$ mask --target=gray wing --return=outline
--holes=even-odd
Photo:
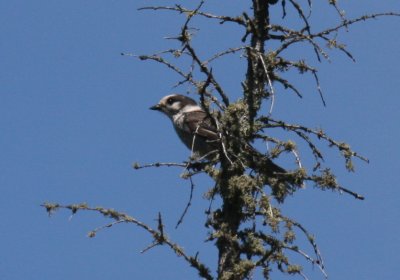
[[[185,114],[185,125],[187,125],[187,131],[195,132],[196,135],[205,138],[205,140],[214,141],[219,139],[218,133],[216,127],[213,125],[211,120],[207,113],[199,110],[200,111],[194,111]]]

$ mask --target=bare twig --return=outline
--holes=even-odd
[[[280,77],[275,74],[273,74],[273,80],[274,80],[280,83],[285,87],[283,88],[288,88],[292,90],[297,96],[301,98],[303,97],[299,90],[295,87],[288,81],[287,80]]]
[[[213,61],[225,55],[229,54],[233,54],[239,51],[245,50],[246,48],[246,46],[240,46],[242,47],[230,48],[221,52],[217,53],[210,58],[204,61],[203,64],[207,65],[208,64]]]
[[[302,74],[306,72],[311,72],[315,80],[316,86],[322,102],[324,106],[325,107],[326,107],[326,103],[323,94],[320,84],[319,79],[317,72],[318,72],[317,69],[306,64],[307,63],[303,60],[297,61],[290,61],[285,59],[281,57],[277,57],[276,66],[279,70],[284,71],[288,69],[294,68],[298,70]]]
[[[220,95],[225,106],[229,106],[229,101],[228,96],[227,96],[222,88],[216,80],[214,76],[208,67],[203,63],[202,62],[197,55],[193,47],[187,42],[185,45],[186,48],[189,52],[194,60],[198,65],[200,68],[201,72],[202,72],[208,77],[210,77],[211,82],[214,86],[216,90],[219,94]]]
[[[379,13],[367,15],[364,15],[360,17],[354,19],[348,20],[344,19],[341,24],[338,25],[334,27],[326,29],[317,33],[310,35],[313,37],[321,37],[321,35],[327,35],[338,31],[343,28],[346,28],[351,25],[359,22],[377,18],[377,17],[390,16],[400,16],[400,13],[391,12],[387,12],[385,13]]]
[[[289,1],[297,11],[300,17],[303,21],[305,25],[305,27],[303,29],[307,31],[308,34],[310,34],[310,26],[308,21],[308,17],[310,16],[305,16],[305,15],[302,8],[300,4],[293,0],[289,0]]]
[[[103,226],[95,228],[95,229],[88,233],[88,237],[91,237],[92,238],[96,236],[97,232],[98,232],[104,229],[109,228],[117,224],[125,222],[125,220],[117,220]]]
[[[192,10],[185,8],[180,5],[176,5],[172,7],[170,6],[156,6],[142,7],[137,10],[166,10],[175,11],[180,13],[184,13],[190,15],[198,15],[207,18],[220,20],[221,23],[228,22],[232,22],[245,26],[245,23],[242,17],[233,17],[221,15],[216,15],[209,13],[199,11],[199,9]]]
[[[338,185],[338,189],[341,191],[351,195],[355,198],[360,200],[364,200],[365,198],[365,197],[357,193],[343,187],[339,186]]]
[[[132,164],[132,166],[135,170],[140,169],[152,167],[160,167],[164,166],[171,167],[182,167],[186,168],[187,167],[187,163],[168,163],[156,162],[158,163],[154,163],[141,165],[138,163],[136,163]]]
[[[181,223],[182,223],[185,216],[188,210],[191,205],[192,200],[193,196],[194,188],[195,187],[192,177],[193,176],[189,176],[190,183],[191,187],[190,190],[190,194],[189,199],[186,206],[184,210],[175,227],[176,228],[178,228]]]
[[[324,276],[327,278],[327,273],[326,273],[323,259],[314,237],[313,235],[312,235],[299,223],[298,222],[283,216],[281,216],[282,219],[292,224],[303,232],[303,233],[307,238],[313,249],[316,257],[317,258],[316,260],[312,260],[312,263],[317,264]],[[299,253],[302,251],[298,250],[297,252]],[[303,254],[302,255],[306,257],[306,256],[307,255]]]
[[[197,86],[198,86],[198,82],[194,80],[191,74],[192,73],[186,73],[184,72],[176,66],[171,63],[167,61],[162,57],[157,55],[142,55],[138,56],[134,55],[134,57],[138,57],[141,60],[152,60],[160,63],[167,66],[169,68],[181,76],[186,80],[184,80],[185,82],[187,81],[191,83],[192,85]]]
[[[266,77],[267,77],[268,85],[270,89],[271,104],[270,107],[269,111],[269,115],[271,115],[273,110],[275,99],[275,91],[273,86],[272,83],[269,73],[268,69],[264,60],[264,58],[262,54],[259,54],[259,59],[261,60],[264,70]]]

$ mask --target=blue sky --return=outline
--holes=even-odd
[[[138,12],[137,8],[166,1],[34,1],[13,0],[0,2],[0,127],[2,132],[0,139],[0,197],[2,228],[0,232],[0,278],[9,280],[24,279],[198,279],[195,271],[165,248],[159,247],[140,255],[141,250],[151,243],[151,238],[138,227],[122,225],[100,232],[93,240],[85,236],[89,231],[109,221],[92,213],[81,213],[71,218],[67,211],[59,211],[50,219],[39,205],[45,201],[65,203],[86,202],[93,206],[102,206],[118,209],[154,226],[157,213],[162,211],[169,236],[192,254],[199,250],[201,259],[210,264],[215,263],[216,253],[211,244],[205,243],[204,212],[208,205],[202,194],[213,185],[206,177],[196,177],[193,205],[180,228],[174,228],[187,202],[190,184],[178,176],[183,172],[180,168],[148,169],[136,171],[130,167],[133,162],[149,163],[158,161],[177,162],[187,159],[189,153],[179,141],[166,118],[147,109],[163,96],[174,91],[185,93],[190,87],[171,88],[180,78],[162,66],[151,62],[142,62],[128,56],[120,56],[121,52],[140,54],[176,47],[176,43],[162,37],[176,35],[185,19],[170,13]],[[327,161],[337,173],[342,184],[365,195],[366,201],[357,201],[349,196],[319,191],[310,186],[288,199],[283,208],[315,234],[325,260],[330,279],[396,279],[400,248],[399,225],[400,215],[398,177],[400,165],[398,141],[400,135],[399,78],[400,45],[399,18],[382,18],[351,27],[338,37],[354,53],[356,64],[338,52],[329,52],[332,61],[317,65],[310,50],[300,49],[289,54],[295,57],[304,56],[320,69],[320,79],[328,106],[322,107],[311,77],[290,75],[304,92],[302,101],[289,92],[282,91],[277,95],[274,114],[291,122],[301,122],[314,127],[322,127],[335,138],[349,142],[353,148],[370,159],[369,165],[356,161],[356,173],[348,174],[343,167],[343,160],[324,145],[320,146],[329,156]],[[210,50],[221,50],[227,46],[240,46],[241,30],[231,25],[214,25],[200,20],[195,22],[200,29],[194,41],[203,57],[211,56]],[[230,57],[215,64],[215,73],[232,97],[238,97],[245,64],[243,59]],[[375,12],[400,10],[398,1],[357,0],[343,3],[349,17]],[[205,10],[238,13],[244,3],[236,1],[205,4]],[[314,23],[323,26],[333,23],[332,12],[314,2]],[[323,279],[317,269],[304,264],[310,279]],[[278,8],[271,15],[277,19],[281,15]]]

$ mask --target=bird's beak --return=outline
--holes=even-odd
[[[160,111],[161,109],[161,108],[160,104],[157,104],[149,108],[151,110],[155,110]]]

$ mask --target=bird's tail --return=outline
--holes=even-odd
[[[284,198],[289,194],[291,194],[302,185],[296,181],[287,170],[278,165],[265,155],[257,151],[251,146],[251,150],[248,150],[249,154],[248,161],[248,166],[252,169],[256,171],[262,179],[264,184],[271,186],[272,194],[279,202],[283,202]]]

